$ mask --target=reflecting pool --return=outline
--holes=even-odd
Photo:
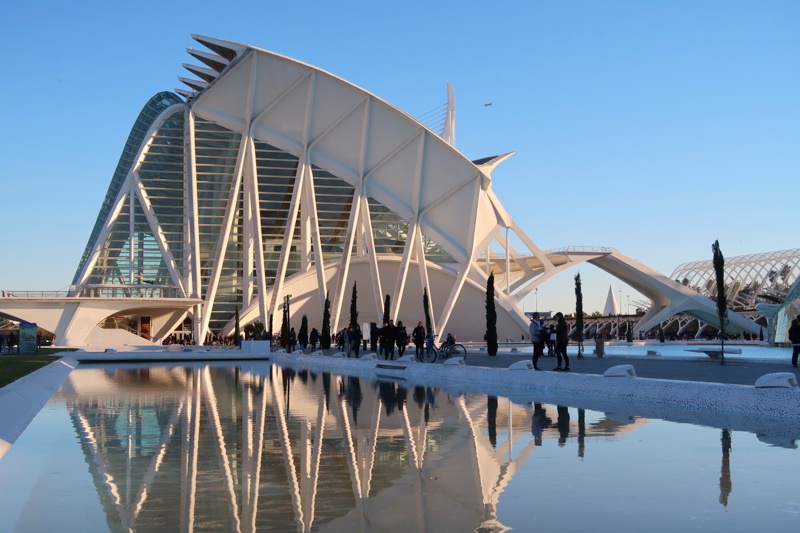
[[[0,531],[413,531],[417,532],[516,531],[795,531],[800,517],[800,453],[790,441],[783,447],[769,445],[750,433],[636,417],[608,415],[571,405],[560,406],[479,394],[457,395],[411,384],[292,370],[265,362],[234,366],[206,365],[76,369],[0,462]]]

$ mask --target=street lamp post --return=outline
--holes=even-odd
[[[538,288],[536,288],[535,291],[535,311],[538,312]]]

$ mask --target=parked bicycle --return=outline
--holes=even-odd
[[[426,337],[426,343],[425,350],[423,354],[423,361],[431,363],[435,362],[438,358],[447,359],[451,357],[461,357],[466,361],[467,352],[466,348],[461,343],[453,343],[449,344],[445,340],[438,348],[435,343],[435,335]]]

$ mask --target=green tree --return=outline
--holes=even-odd
[[[243,329],[247,339],[257,339],[262,338],[265,331],[264,324],[258,320],[255,321],[244,326]]]
[[[425,286],[423,294],[423,306],[425,319],[426,335],[429,336],[433,335],[432,328],[432,324],[430,312],[429,298],[427,288]]]
[[[712,246],[714,271],[715,271],[717,294],[716,302],[717,306],[717,312],[720,325],[719,333],[721,346],[720,355],[721,364],[724,364],[724,347],[725,329],[727,318],[727,300],[724,279],[724,258],[717,239]]]
[[[574,276],[575,284],[576,308],[575,336],[578,348],[578,359],[583,359],[584,322],[583,319],[583,306],[582,287],[580,274],[579,273]]]
[[[330,320],[330,302],[327,293],[324,305],[322,326],[322,330],[320,333],[320,349],[329,349],[331,345]]]
[[[497,318],[494,289],[494,276],[492,271],[488,277],[486,289],[486,330],[487,354],[495,357],[498,351],[497,326]]]
[[[358,324],[357,296],[357,290],[356,281],[354,281],[352,292],[351,302],[350,309],[350,318],[349,325],[354,326]]]

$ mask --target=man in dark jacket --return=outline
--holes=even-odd
[[[416,349],[416,360],[420,362],[424,359],[423,358],[425,347],[425,340],[426,332],[424,327],[421,321],[417,325],[412,332],[412,341],[414,342]]]
[[[796,368],[798,367],[798,357],[800,354],[800,315],[792,321],[788,332],[788,336],[793,348],[792,353],[792,366]]]

